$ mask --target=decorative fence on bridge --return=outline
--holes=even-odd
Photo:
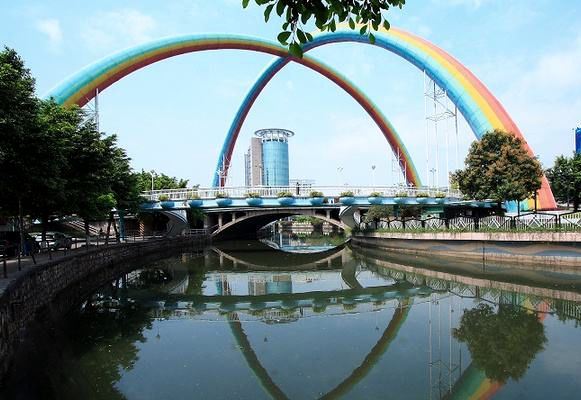
[[[161,195],[172,200],[186,200],[194,198],[208,199],[212,199],[223,196],[234,198],[246,198],[249,193],[266,198],[270,197],[275,198],[282,192],[292,193],[296,197],[302,197],[306,198],[310,197],[312,192],[318,192],[322,193],[324,197],[339,197],[346,192],[350,192],[359,197],[369,196],[373,193],[380,194],[384,197],[394,197],[403,195],[407,197],[419,197],[423,196],[430,197],[443,197],[462,198],[462,194],[459,191],[447,188],[420,187],[420,188],[401,186],[316,186],[301,185],[297,186],[282,186],[230,187],[192,188],[172,189],[156,190],[143,192],[141,196],[150,201],[158,201]]]
[[[536,212],[512,216],[500,216],[496,215],[484,217],[465,217],[447,218],[431,217],[427,218],[405,217],[398,217],[382,218],[377,220],[359,223],[359,229],[363,231],[376,230],[399,231],[464,231],[468,232],[475,231],[581,231],[581,212],[571,212],[559,214],[543,213]]]

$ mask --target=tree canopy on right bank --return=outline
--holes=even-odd
[[[568,204],[572,203],[575,211],[578,211],[581,201],[581,154],[575,154],[571,157],[567,157],[562,155],[556,158],[555,162],[553,167],[547,170],[547,175],[554,195],[557,200]]]
[[[543,172],[540,162],[530,155],[525,148],[521,139],[510,133],[499,130],[495,130],[485,133],[480,140],[472,143],[465,161],[465,168],[454,172],[451,177],[453,182],[457,184],[461,192],[467,197],[478,200],[491,199],[499,202],[506,201],[521,201],[532,197],[540,189]]]

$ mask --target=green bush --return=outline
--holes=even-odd
[[[435,195],[436,198],[445,198],[446,196],[446,194],[442,192],[437,192]]]
[[[158,197],[159,201],[167,201],[171,198],[167,195],[163,194]]]
[[[294,197],[293,193],[292,193],[289,191],[282,191],[277,194],[277,197],[281,198],[282,197]]]
[[[340,197],[353,197],[354,195],[355,194],[351,191],[345,191],[340,193]]]
[[[382,197],[383,195],[383,193],[381,192],[373,192],[371,193],[370,193],[369,197]]]
[[[261,195],[259,193],[255,192],[247,192],[245,196],[247,197],[245,198],[261,198]]]
[[[395,195],[395,197],[408,197],[408,193],[406,192],[397,192]]]
[[[394,215],[394,207],[391,205],[374,205],[369,208],[367,213],[365,214],[364,219],[365,222],[371,222],[376,219],[387,218]]]
[[[417,192],[415,197],[424,198],[430,197],[428,193],[426,192]]]
[[[322,192],[318,191],[311,191],[310,193],[310,197],[314,198],[315,197],[324,197],[324,194]]]
[[[229,195],[226,193],[222,192],[218,192],[217,194],[216,192],[216,198],[229,198]]]
[[[196,193],[189,193],[188,196],[188,200],[196,200],[200,199],[200,196]]]

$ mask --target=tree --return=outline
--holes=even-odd
[[[541,186],[542,169],[540,163],[534,158],[530,156],[524,147],[522,140],[512,134],[499,130],[494,130],[483,135],[480,141],[473,142],[465,161],[466,168],[453,173],[451,177],[453,182],[457,184],[464,195],[476,200],[492,199],[499,202],[506,201],[520,201],[532,197]]]
[[[42,129],[39,119],[39,102],[35,96],[35,82],[29,70],[25,66],[23,61],[13,49],[5,48],[0,54],[0,213],[7,215],[18,215],[19,230],[21,234],[21,247],[24,243],[23,215],[35,212],[45,196],[49,196],[54,193],[62,193],[60,190],[62,182],[58,179],[59,161],[58,157],[51,157],[50,151],[58,148],[58,144],[49,133]],[[51,200],[46,199],[47,203],[55,204]]]
[[[153,186],[154,190],[169,189],[175,189],[186,188],[189,180],[183,179],[179,179],[175,177],[171,177],[162,173],[158,173],[154,171],[150,172],[147,172],[142,169],[140,173],[137,173],[136,179],[138,187],[141,192],[150,191],[152,187],[152,174],[153,176]]]
[[[554,195],[557,200],[563,202],[567,202],[568,206],[572,201],[574,210],[578,211],[581,200],[581,154],[575,154],[570,158],[561,155],[556,158],[553,168],[548,169],[546,173]]]
[[[394,207],[391,205],[371,205],[364,217],[364,222],[379,222],[379,220],[383,218],[387,218],[394,215]]]
[[[453,330],[453,335],[460,341],[466,343],[476,366],[484,371],[488,378],[503,383],[510,379],[521,379],[538,352],[542,350],[547,340],[544,331],[544,327],[535,314],[521,308],[508,305],[500,305],[496,314],[490,305],[480,304],[475,308],[464,312],[460,321],[460,327]]]
[[[38,103],[34,94],[35,88],[35,81],[30,72],[25,66],[23,61],[13,49],[5,48],[0,54],[0,188],[0,210],[3,214],[10,215],[18,214],[24,200],[29,199],[33,193],[43,166],[42,153],[42,145],[38,138],[40,132],[36,128],[36,119]]]
[[[69,138],[75,135],[82,120],[82,116],[78,108],[69,108],[63,107],[50,100],[38,101],[39,105],[36,120],[36,128],[40,133],[36,140],[40,140],[44,151],[37,156],[44,161],[44,168],[43,172],[31,171],[43,178],[41,182],[37,182],[34,189],[34,195],[30,198],[28,206],[31,215],[40,218],[43,223],[43,239],[46,232],[48,220],[51,215],[63,215],[68,207],[69,197],[67,191],[67,183],[65,177],[69,167],[69,155],[67,151],[67,145]]]
[[[289,46],[289,51],[293,56],[302,57],[302,50],[301,45],[313,39],[312,35],[306,31],[305,26],[311,21],[321,31],[335,32],[338,23],[347,23],[352,30],[358,29],[362,35],[367,33],[371,43],[376,42],[372,30],[377,31],[381,26],[388,30],[391,26],[384,15],[391,7],[403,7],[405,0],[307,0],[300,1],[293,0],[255,0],[256,5],[265,6],[264,17],[267,23],[273,11],[285,21],[282,25],[282,29],[277,38],[281,44]],[[251,0],[241,0],[245,9]]]

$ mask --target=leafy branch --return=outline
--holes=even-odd
[[[293,56],[301,58],[303,53],[302,45],[313,40],[313,36],[305,30],[305,25],[312,22],[320,32],[335,32],[339,23],[346,23],[353,30],[358,30],[361,35],[367,34],[370,42],[375,44],[375,37],[372,31],[376,31],[381,27],[389,29],[390,25],[385,16],[390,7],[397,7],[401,9],[405,4],[405,0],[254,0],[258,6],[264,6],[264,18],[267,23],[273,11],[284,20],[281,31],[277,37],[278,41],[289,48],[289,53]],[[242,0],[242,6],[246,8],[251,0]]]

